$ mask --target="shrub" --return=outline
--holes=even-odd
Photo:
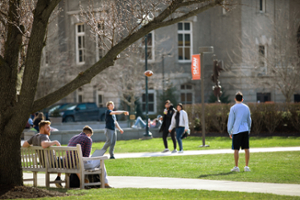
[[[270,133],[274,133],[274,132],[276,128],[280,123],[280,122],[282,119],[282,114],[280,110],[279,104],[274,104],[275,103],[271,104],[262,104],[264,116],[263,115],[264,123],[269,132]]]
[[[289,104],[288,106],[288,110],[290,114],[288,117],[289,117],[289,120],[294,128],[298,131],[300,131],[300,104],[298,103],[294,104]]]
[[[252,132],[255,134],[257,134],[261,133],[262,130],[264,125],[264,113],[261,104],[251,104],[247,105],[249,106],[251,114],[251,118],[252,122],[251,131]]]

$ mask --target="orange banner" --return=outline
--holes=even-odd
[[[200,80],[201,78],[201,71],[200,58],[200,54],[195,54],[197,55],[192,55],[191,74],[192,72],[192,80]]]

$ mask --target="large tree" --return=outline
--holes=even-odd
[[[106,9],[109,9],[106,16],[101,19],[103,23],[110,24],[110,32],[108,36],[110,43],[107,54],[101,59],[88,68],[78,74],[74,79],[55,91],[38,99],[35,99],[40,72],[42,53],[44,47],[47,41],[47,29],[50,17],[52,16],[61,0],[2,0],[0,3],[0,42],[2,42],[0,60],[0,134],[0,184],[13,185],[23,185],[20,154],[20,137],[30,113],[40,110],[56,102],[69,94],[81,86],[90,83],[93,78],[107,68],[114,65],[114,62],[120,53],[149,32],[155,29],[167,26],[181,21],[204,11],[218,5],[222,5],[222,0],[149,0],[145,1],[137,0],[122,0],[108,1],[111,5]],[[92,26],[96,27],[93,20],[93,13],[97,10],[91,11],[89,7],[86,12],[86,22]],[[18,77],[18,73],[23,66],[24,70],[19,96],[17,94],[16,88]],[[152,12],[153,19],[145,25],[146,16]],[[98,34],[104,34],[104,33],[98,30]]]

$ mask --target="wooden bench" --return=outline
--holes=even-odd
[[[50,187],[50,184],[57,183],[50,180],[50,174],[55,173],[65,173],[65,180],[60,182],[64,182],[66,184],[66,188],[69,188],[69,178],[72,173],[80,174],[80,188],[83,189],[87,186],[101,185],[101,189],[105,187],[104,180],[105,180],[104,175],[104,160],[108,159],[108,156],[92,157],[82,157],[81,147],[78,143],[76,147],[56,147],[56,146],[43,149],[42,147],[36,146],[25,147],[21,147],[21,159],[22,167],[23,171],[29,171],[33,172],[33,179],[24,179],[24,181],[33,181],[33,184],[36,188],[37,184],[37,172],[45,172],[46,180],[46,187]],[[100,167],[92,170],[84,170],[84,162],[92,160],[100,160]],[[91,174],[98,174],[100,177],[100,182],[86,183],[85,184],[84,177]]]

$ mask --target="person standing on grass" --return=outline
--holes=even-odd
[[[245,158],[246,166],[244,167],[244,171],[250,171],[250,168],[248,166],[250,157],[249,148],[249,136],[251,128],[251,117],[250,110],[248,106],[242,103],[243,101],[243,95],[241,92],[237,92],[235,98],[236,105],[235,103],[235,105],[231,107],[228,120],[228,125],[227,127],[229,135],[232,140],[232,148],[234,151],[235,167],[230,171],[235,172],[239,172],[240,170],[238,166],[239,154],[240,147],[241,148],[245,150]]]
[[[182,139],[181,138],[184,133],[188,131],[189,127],[188,117],[187,113],[183,110],[183,106],[180,102],[177,106],[177,111],[173,114],[170,127],[169,126],[169,130],[170,134],[171,132],[175,127],[176,134],[176,138],[178,142],[179,148],[180,146],[180,151],[177,153],[183,153]]]
[[[126,111],[113,111],[114,107],[114,103],[111,101],[110,101],[106,103],[107,109],[106,113],[105,114],[105,118],[106,124],[105,128],[106,142],[101,150],[102,150],[103,154],[106,152],[108,147],[110,147],[109,153],[110,155],[110,159],[115,159],[114,154],[114,148],[116,143],[117,137],[116,126],[122,135],[124,131],[121,129],[116,119],[116,116],[114,115],[119,115],[121,114],[128,115],[130,114]]]
[[[170,126],[172,118],[173,115],[176,110],[174,108],[172,104],[168,99],[165,103],[165,108],[164,112],[163,121],[159,131],[163,133],[162,135],[163,141],[165,148],[162,152],[163,153],[169,152],[168,146],[167,139],[169,132],[169,130],[168,130]],[[173,149],[172,153],[177,153],[176,145],[175,130],[176,129],[173,129],[170,134],[173,142],[174,150]]]

